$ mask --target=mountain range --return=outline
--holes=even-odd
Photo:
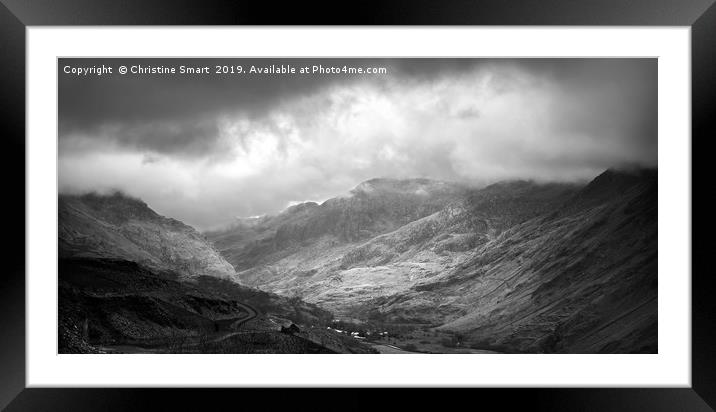
[[[201,233],[179,221],[158,215],[142,201],[119,193],[59,196],[60,307],[68,320],[63,328],[75,348],[87,344],[88,333],[79,333],[77,324],[89,323],[97,342],[115,342],[159,336],[170,328],[198,333],[229,321],[233,325],[252,312],[260,313],[264,323],[296,322],[300,328],[344,322],[367,330],[417,330],[424,336],[450,336],[453,343],[478,350],[518,353],[608,353],[657,352],[657,171],[647,169],[620,170],[610,169],[586,183],[543,183],[522,180],[501,182],[484,187],[426,179],[372,179],[359,184],[350,192],[321,203],[307,202],[292,206],[277,215],[238,219],[223,230]],[[330,335],[331,351],[356,353],[365,350]],[[329,338],[316,330],[308,341],[325,344],[291,343],[320,352]],[[127,298],[133,310],[121,306]]]
[[[206,234],[223,256],[236,268],[240,282],[282,295],[295,296],[332,311],[343,319],[384,324],[418,325],[455,333],[472,346],[512,352],[655,352],[657,347],[657,175],[655,170],[607,170],[586,184],[507,181],[480,188],[425,179],[375,179],[366,181],[346,195],[318,204],[309,202],[290,207],[279,215],[238,221],[227,230]]]
[[[296,323],[304,327],[329,324],[332,313],[298,299],[281,296],[241,285],[234,269],[197,230],[179,221],[159,215],[141,200],[117,192],[109,194],[60,195],[58,201],[59,306],[58,333],[60,353],[136,353],[159,352],[184,353],[340,353],[371,352],[347,337],[323,336],[317,331],[304,330],[301,336],[280,333],[281,328]]]

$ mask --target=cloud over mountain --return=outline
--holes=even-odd
[[[322,64],[387,67],[386,75],[262,76],[210,76],[203,78],[180,76],[120,76],[76,77],[60,75],[59,175],[61,192],[120,189],[146,200],[154,209],[204,229],[234,218],[274,212],[297,200],[322,200],[337,195],[372,177],[428,177],[481,184],[514,177],[564,181],[588,178],[611,166],[632,163],[650,166],[656,165],[656,59],[451,59],[361,59],[334,61],[320,60]],[[273,59],[240,59],[232,64],[316,64],[319,60]],[[169,59],[141,60],[143,64],[169,64]],[[102,60],[81,61],[72,58],[71,64],[102,64]]]

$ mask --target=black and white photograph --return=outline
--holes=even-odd
[[[57,202],[58,288],[57,348],[59,354],[475,354],[658,354],[657,58],[278,58],[58,58]]]

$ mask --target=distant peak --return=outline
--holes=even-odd
[[[81,194],[62,194],[58,197],[60,202],[76,203],[80,203],[93,210],[104,215],[107,218],[114,221],[123,221],[129,218],[148,219],[154,219],[162,217],[155,212],[142,200],[127,194],[121,191],[118,190],[105,193],[95,192],[89,192]],[[175,219],[165,219],[172,222]]]
[[[361,183],[351,190],[351,194],[356,194],[360,193],[369,194],[375,192],[396,192],[407,193],[426,194],[435,189],[445,188],[448,184],[442,181],[425,178],[407,178],[403,179],[391,178],[374,178]]]
[[[122,202],[131,203],[142,206],[147,206],[146,202],[137,197],[132,196],[124,192],[119,190],[115,190],[106,194],[102,194],[95,192],[88,193],[84,195],[85,198],[96,199],[102,199],[100,198],[110,199],[116,202]]]
[[[656,169],[637,165],[624,165],[620,166],[611,167],[595,178],[595,180],[602,176],[612,176],[616,177],[620,176],[637,177],[646,177],[651,176],[656,174]]]
[[[591,181],[581,192],[579,196],[582,200],[604,200],[621,194],[633,187],[646,182],[655,182],[657,175],[657,169],[638,167],[622,167],[618,168],[614,167],[606,170]]]
[[[630,184],[643,179],[652,177],[656,177],[657,172],[656,169],[632,166],[633,167],[613,167],[606,170],[592,180],[588,186],[615,185],[619,185]]]
[[[396,178],[376,177],[362,182],[359,186],[364,184],[379,185],[399,185],[422,184],[430,184],[443,183],[440,181],[427,178]]]
[[[294,204],[286,208],[284,212],[289,213],[296,213],[319,206],[318,205],[318,203],[312,201],[309,201],[305,202]]]
[[[100,202],[105,201],[134,203],[146,206],[146,203],[139,198],[130,195],[120,190],[114,190],[106,192],[101,192],[93,191],[77,193],[61,193],[60,198],[73,199],[71,198],[92,202]]]

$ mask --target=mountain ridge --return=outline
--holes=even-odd
[[[128,301],[139,310],[117,326],[118,317],[108,310],[122,298],[109,296],[98,301],[93,293],[105,280],[64,273],[65,293],[75,324],[82,321],[77,308],[91,304],[105,308],[108,319],[92,318],[104,338],[134,336],[124,323],[148,336],[160,332],[168,320],[156,314],[166,310],[191,333],[221,324],[226,316],[244,316],[243,299],[253,299],[281,316],[326,324],[328,316],[376,330],[411,330],[422,336],[451,336],[449,342],[482,351],[542,353],[655,353],[657,349],[657,173],[656,169],[608,170],[585,183],[545,183],[525,180],[505,181],[479,188],[463,184],[425,179],[370,179],[355,186],[348,194],[324,201],[296,203],[277,214],[238,220],[231,228],[202,234],[178,220],[156,214],[144,201],[118,193],[109,194],[59,195],[59,248],[61,263],[80,274],[92,270],[127,280],[136,294]],[[78,298],[72,285],[90,288]],[[174,292],[156,289],[161,282]],[[225,288],[235,294],[221,297]]]
[[[440,190],[426,190],[428,201],[418,201],[426,195],[418,192],[422,187],[437,188],[429,179],[407,181],[372,179],[357,185],[348,198],[330,199],[320,205],[310,205],[289,220],[263,220],[260,239],[245,238],[242,245],[232,245],[226,233],[206,235],[231,264],[235,264],[242,281],[262,289],[289,296],[296,296],[324,307],[345,318],[382,323],[422,324],[463,335],[477,345],[520,352],[548,351],[651,351],[655,350],[656,240],[656,170],[619,171],[611,168],[587,183],[540,183],[532,181],[501,182],[478,189],[456,185]],[[580,339],[575,331],[589,323],[564,313],[559,307],[570,307],[581,316],[605,320],[623,315],[633,320],[633,330],[642,332],[641,338],[625,337],[621,345],[610,339],[605,345]],[[602,293],[609,299],[623,292],[601,281],[595,268],[607,267],[612,280],[626,291],[623,300],[643,303],[640,321],[589,301]],[[358,236],[341,236],[340,232],[313,228],[325,216],[346,216],[356,224]],[[561,289],[571,299],[553,301],[543,316],[515,318],[559,293]],[[525,333],[499,329],[487,320],[498,315],[483,313],[484,308],[501,308],[504,324],[523,328]],[[605,249],[602,255],[593,251],[596,244]],[[620,336],[621,331],[607,328],[613,336]],[[625,311],[635,309],[620,301]],[[571,272],[578,268],[583,271],[580,276]],[[576,276],[576,283],[563,282]],[[644,286],[643,297],[636,285]]]
[[[58,340],[60,353],[345,353],[372,353],[372,349],[346,336],[336,336],[321,328],[333,319],[330,312],[299,299],[276,295],[240,284],[234,270],[195,229],[175,219],[159,215],[141,200],[116,192],[109,194],[60,195],[58,199],[59,239],[58,284]],[[282,334],[282,328],[289,325],[301,336]]]
[[[235,270],[198,231],[178,220],[159,215],[144,202],[119,192],[115,192],[107,195],[92,193],[77,195],[61,194],[58,198],[58,218],[59,254],[61,258],[84,257],[123,259],[140,263],[154,269],[172,271],[187,279],[205,275],[239,282]]]

